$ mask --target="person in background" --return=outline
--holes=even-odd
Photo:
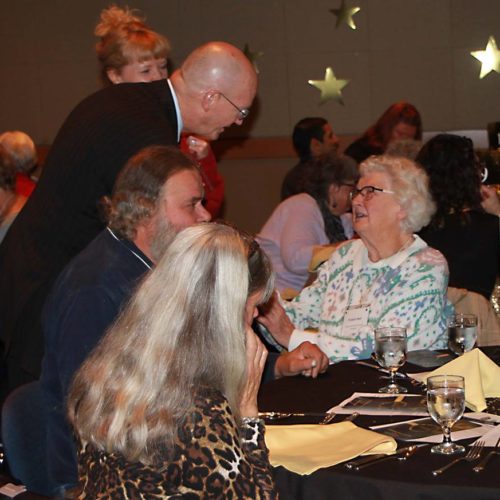
[[[334,133],[330,124],[326,119],[319,117],[308,117],[302,119],[295,125],[292,136],[293,146],[299,157],[299,163],[292,168],[286,175],[283,181],[281,191],[281,199],[282,201],[289,197],[304,191],[304,185],[311,173],[310,169],[312,165],[309,160],[328,153],[337,151],[339,143],[338,139]]]
[[[35,181],[31,177],[38,161],[36,148],[32,139],[25,133],[21,131],[6,131],[0,135],[0,144],[3,148],[16,172],[16,179],[15,192],[19,195],[25,198],[29,197],[33,191],[36,185]]]
[[[16,192],[16,170],[11,160],[13,156],[7,152],[4,147],[0,143],[0,244],[10,226],[26,202],[27,198]]]
[[[344,153],[353,158],[360,163],[370,156],[384,154],[389,143],[396,140],[409,139],[422,140],[422,123],[420,114],[416,108],[412,104],[402,101],[391,105],[369,129],[365,131],[363,135],[346,148]]]
[[[345,222],[340,218],[351,209],[350,192],[354,188],[359,177],[357,165],[353,159],[331,152],[310,161],[309,176],[304,179],[303,192],[290,197],[278,205],[257,236],[257,240],[271,260],[276,276],[276,287],[281,293],[286,289],[301,290],[308,279],[308,268],[315,250],[324,245],[341,242],[352,236],[351,218]]]
[[[438,209],[429,224],[419,234],[428,244],[442,252],[448,262],[450,273],[449,286],[466,289],[480,294],[489,300],[494,287],[496,278],[500,270],[500,238],[498,217],[484,212],[481,206],[482,199],[481,190],[481,166],[475,154],[471,139],[450,134],[439,134],[428,141],[423,147],[417,157],[417,161],[426,171],[430,180],[430,189]]]
[[[277,499],[273,476],[264,439],[264,421],[258,418],[257,396],[267,352],[251,328],[259,304],[267,300],[273,289],[272,269],[265,255],[253,241],[227,225],[203,224],[191,227],[178,234],[159,263],[142,284],[116,323],[76,374],[68,400],[68,413],[79,441],[79,467],[83,498],[143,496],[152,491],[159,497],[181,496],[221,498]]]
[[[399,140],[391,141],[388,145],[386,149],[385,154],[389,156],[403,157],[415,161],[416,157],[423,145],[422,141],[413,139],[401,139]]]
[[[352,193],[352,207],[354,228],[360,238],[342,244],[334,252],[327,263],[320,267],[317,280],[283,308],[276,299],[259,320],[284,347],[291,349],[305,341],[316,343],[329,357],[331,363],[343,360],[369,358],[374,348],[373,329],[383,326],[397,326],[407,328],[408,350],[427,349],[440,349],[446,347],[446,318],[452,309],[447,300],[448,268],[442,253],[430,247],[415,233],[429,222],[436,208],[428,189],[428,179],[423,169],[408,159],[383,156],[367,158],[360,166],[361,177]],[[304,330],[308,328],[318,329],[317,333]]]
[[[106,227],[99,213],[99,200],[110,194],[118,173],[128,159],[144,147],[153,144],[177,144],[182,130],[214,140],[229,126],[242,124],[249,111],[257,90],[258,79],[254,67],[239,49],[225,42],[208,42],[191,53],[170,79],[146,83],[132,83],[108,86],[83,100],[70,114],[58,133],[45,163],[44,170],[36,189],[11,227],[0,247],[0,268],[2,272],[0,283],[0,334],[5,346],[10,390],[39,377],[43,348],[41,313],[45,300],[56,278],[67,263]]]
[[[101,78],[104,85],[124,83],[150,82],[168,78],[168,58],[170,51],[169,41],[162,35],[152,30],[135,11],[113,5],[105,9],[101,13],[100,21],[95,28],[95,33],[100,39],[96,46],[96,51],[101,67]],[[181,150],[192,154],[200,167],[205,187],[206,207],[214,218],[220,215],[224,199],[224,180],[218,171],[215,157],[209,143],[200,137],[182,134],[180,144]]]

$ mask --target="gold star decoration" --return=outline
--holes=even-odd
[[[335,9],[329,9],[329,11],[337,17],[336,28],[338,28],[344,21],[351,29],[355,30],[356,26],[354,21],[353,16],[358,13],[361,9],[360,7],[347,7],[345,4],[345,0],[342,0],[339,8]]]
[[[342,80],[336,78],[331,67],[327,67],[325,73],[325,80],[308,80],[308,83],[321,91],[321,99],[320,104],[321,104],[331,99],[335,100],[339,102],[343,105],[343,100],[341,91],[349,82],[349,80]]]
[[[479,51],[472,51],[470,54],[482,63],[481,70],[479,78],[481,79],[487,75],[492,71],[497,71],[495,72],[500,73],[500,52],[497,47],[496,41],[494,37],[490,36],[485,50]]]
[[[260,72],[260,71],[257,64],[257,59],[263,56],[264,54],[263,52],[259,51],[255,52],[251,51],[249,46],[246,42],[243,51],[244,54],[249,60],[252,64],[257,74],[261,73]]]

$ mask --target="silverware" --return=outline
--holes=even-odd
[[[324,425],[328,424],[335,418],[336,414],[335,412],[327,412],[326,416],[324,417],[322,421],[319,422],[320,425]]]
[[[381,454],[373,455],[345,463],[345,467],[351,470],[360,470],[370,465],[395,458],[403,461],[412,456],[416,452],[419,447],[418,445],[412,445],[401,449],[390,455]]]
[[[306,413],[284,412],[276,412],[273,411],[269,412],[259,412],[259,418],[263,418],[263,419],[272,421],[273,420],[279,420],[294,417],[298,417],[325,418],[330,417],[331,414],[327,412],[315,413]]]
[[[484,447],[484,441],[477,441],[469,450],[466,455],[455,459],[446,465],[431,472],[434,476],[438,476],[460,461],[464,461],[471,462],[479,459],[481,454]]]
[[[349,415],[342,421],[346,422],[345,421],[353,422],[359,415],[359,413],[357,412],[353,412],[353,413]]]
[[[484,470],[486,465],[490,459],[493,455],[500,455],[499,447],[500,443],[500,438],[499,438],[493,450],[490,451],[478,465],[473,468],[474,472],[480,472]]]

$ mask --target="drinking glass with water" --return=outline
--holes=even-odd
[[[452,442],[451,437],[451,428],[463,415],[465,408],[465,393],[464,378],[461,376],[449,375],[438,375],[427,378],[427,405],[429,413],[432,419],[442,427],[443,435],[443,442],[431,448],[432,453],[444,454],[448,455],[464,452],[464,447]]]
[[[399,385],[395,382],[395,375],[397,371],[406,361],[407,349],[407,338],[406,329],[401,327],[383,327],[375,329],[375,358],[381,367],[389,371],[390,375],[390,384],[379,389],[380,393],[399,394],[397,393],[408,392],[406,388]]]
[[[477,338],[477,327],[478,323],[477,316],[473,314],[463,314],[459,313],[450,317],[448,321],[448,346],[451,352],[457,355],[461,355],[472,350],[474,348]]]

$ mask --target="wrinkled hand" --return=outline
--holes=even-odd
[[[207,156],[209,152],[209,147],[210,147],[208,142],[198,137],[192,136],[188,136],[186,140],[188,147],[189,152],[195,156],[197,160],[201,160]]]
[[[286,376],[292,376],[301,374],[307,377],[315,378],[321,373],[325,372],[329,364],[328,356],[320,350],[318,346],[309,342],[303,342],[295,349],[289,352],[283,353],[277,358],[275,366],[275,377],[278,378]]]
[[[481,204],[484,210],[488,213],[495,215],[500,216],[500,199],[496,192],[495,186],[487,185],[481,185],[481,193],[483,200]]]
[[[246,330],[246,349],[247,379],[240,401],[240,413],[242,417],[258,417],[257,395],[260,385],[262,375],[267,357],[268,351],[257,336],[253,331],[249,325]]]
[[[286,314],[278,299],[277,291],[266,304],[259,307],[259,315],[256,320],[266,327],[273,336],[283,347],[288,348],[290,337],[295,327]]]

